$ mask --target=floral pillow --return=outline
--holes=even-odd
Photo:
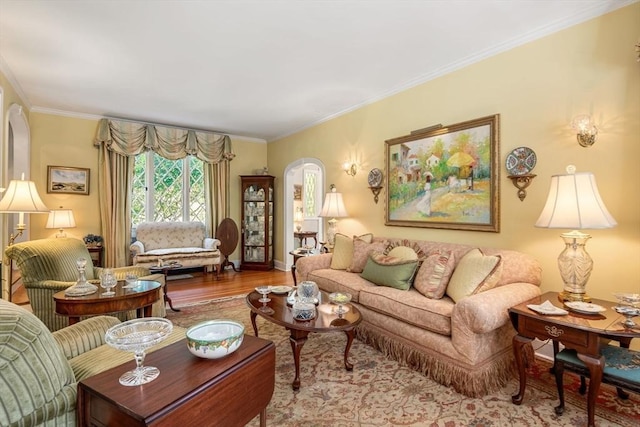
[[[455,258],[453,252],[431,253],[423,262],[415,277],[413,285],[420,293],[429,298],[435,299],[439,299],[444,296],[446,289],[455,267]]]
[[[353,243],[353,252],[351,264],[347,270],[349,272],[358,273],[362,272],[366,264],[370,254],[374,252],[382,252],[386,247],[388,243],[387,241],[377,242],[370,243],[360,238],[354,238]]]

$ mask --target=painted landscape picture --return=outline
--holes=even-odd
[[[47,193],[63,193],[89,195],[89,169],[68,167],[48,166],[48,182]]]
[[[433,130],[424,134],[420,133],[387,141],[387,225],[466,229],[485,231],[498,231],[497,204],[497,169],[495,165],[498,141],[497,135],[498,115]]]

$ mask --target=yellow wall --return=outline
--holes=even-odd
[[[343,195],[350,217],[339,222],[340,230],[350,235],[370,231],[377,235],[463,243],[520,250],[536,257],[543,265],[543,290],[562,290],[562,285],[556,263],[557,256],[564,246],[559,234],[565,230],[538,229],[533,226],[545,202],[551,174],[564,173],[567,164],[575,164],[579,171],[592,171],[596,176],[602,197],[618,224],[617,228],[589,231],[593,237],[586,247],[596,263],[587,290],[593,296],[611,299],[613,291],[640,292],[640,180],[637,169],[640,152],[640,67],[634,47],[638,39],[639,3],[511,50],[291,136],[268,144],[269,170],[278,177],[277,196],[280,201],[283,194],[283,171],[288,164],[302,157],[316,157],[324,163],[327,171],[326,184],[334,183]],[[367,185],[367,172],[375,166],[384,170],[385,141],[437,123],[446,125],[494,114],[501,114],[500,169],[501,233],[495,233],[384,226],[384,191],[377,205]],[[511,150],[520,146],[530,146],[537,154],[536,178],[527,192],[527,199],[520,201],[504,167],[504,159]],[[596,144],[590,148],[581,148],[568,124],[573,116],[586,113],[594,115],[600,132]],[[362,168],[353,179],[340,169],[340,164],[349,159],[356,159]],[[284,259],[282,238],[276,240],[276,259]],[[277,230],[283,230],[283,217],[277,216]]]

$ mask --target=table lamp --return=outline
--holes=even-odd
[[[593,261],[585,249],[586,242],[592,236],[577,230],[586,229],[601,229],[614,227],[617,223],[608,211],[601,198],[596,183],[595,176],[591,173],[575,173],[575,167],[571,165],[567,167],[567,174],[552,176],[548,197],[545,205],[535,225],[536,227],[574,229],[561,235],[565,242],[565,248],[558,257],[558,264],[561,276],[564,283],[564,291],[558,296],[561,301],[591,301],[586,292],[586,285],[593,268]]]
[[[48,218],[45,228],[52,229],[59,229],[59,231],[56,235],[56,238],[63,237],[67,237],[67,235],[64,231],[65,228],[75,228],[76,224],[72,210],[68,209],[64,209],[63,210],[61,206],[60,209],[50,210]]]
[[[34,181],[24,181],[24,173],[21,180],[11,180],[7,189],[0,203],[0,213],[19,213],[19,220],[16,228],[17,234],[11,234],[9,241],[9,247],[13,244],[16,238],[20,236],[26,228],[24,221],[24,213],[48,213],[49,209],[43,203],[38,193]]]
[[[329,228],[327,232],[327,241],[329,246],[333,246],[335,242],[335,236],[337,232],[337,218],[349,216],[344,205],[342,194],[337,192],[335,185],[331,184],[330,188],[330,192],[326,194],[323,206],[319,216],[331,218],[328,222],[329,224]]]
[[[304,216],[302,208],[297,208],[294,214],[294,222],[298,233],[301,231],[302,227],[302,223],[304,220]]]

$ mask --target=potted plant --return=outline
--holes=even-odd
[[[102,246],[103,239],[102,236],[91,234],[87,234],[83,239],[86,245],[90,247],[97,247]]]

